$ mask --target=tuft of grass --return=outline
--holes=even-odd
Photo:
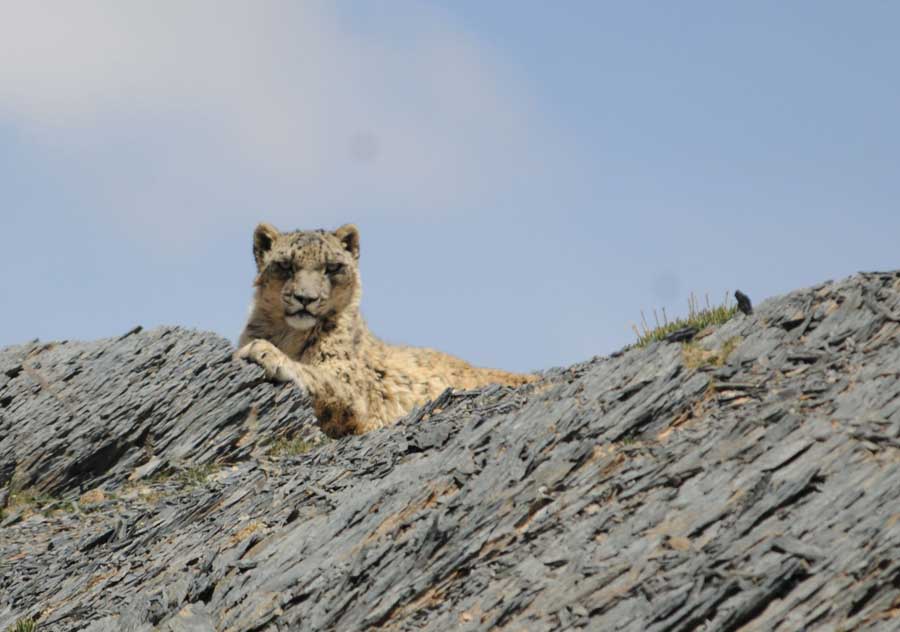
[[[730,338],[723,343],[719,350],[718,355],[719,366],[724,365],[730,355],[738,346],[742,342],[742,338],[740,336],[736,336]]]
[[[691,369],[696,369],[708,364],[709,358],[712,352],[707,351],[694,342],[690,342],[682,345],[682,360],[685,366]]]
[[[711,305],[707,294],[705,298],[705,306],[701,306],[695,295],[692,292],[688,299],[688,316],[669,321],[665,309],[661,309],[662,317],[662,322],[655,308],[653,314],[655,328],[649,325],[642,309],[640,327],[633,324],[632,328],[637,338],[636,347],[642,347],[653,342],[662,340],[674,332],[689,327],[694,327],[699,331],[707,327],[723,324],[733,317],[738,309],[736,305],[731,304],[730,294],[726,293],[723,303],[719,305]]]
[[[159,470],[152,475],[142,480],[128,482],[124,488],[129,494],[136,491],[141,498],[147,502],[154,504],[168,494],[158,488],[172,482],[178,488],[184,488],[191,489],[205,485],[212,474],[216,471],[217,467],[216,463],[207,463],[207,464],[188,466],[184,464],[172,467],[168,466]]]
[[[28,513],[39,512],[49,516],[52,512],[59,511],[69,513],[75,512],[75,506],[71,501],[62,499],[46,494],[34,491],[33,489],[16,489],[16,491],[11,491],[7,501],[7,507],[12,509],[19,508],[28,510]]]
[[[6,632],[33,632],[37,629],[35,621],[30,618],[23,618],[25,619],[20,619],[14,624],[9,626]]]
[[[183,470],[178,471],[175,475],[176,480],[185,487],[191,488],[201,486],[206,483],[209,477],[215,471],[215,464],[208,463],[203,465],[193,466]]]
[[[315,447],[314,443],[298,437],[294,438],[287,438],[283,437],[275,440],[268,449],[268,455],[272,457],[284,457],[295,456],[307,453]]]

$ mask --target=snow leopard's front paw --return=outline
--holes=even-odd
[[[256,339],[237,351],[236,357],[256,364],[263,368],[268,379],[279,382],[297,381],[291,369],[292,360],[268,340]]]

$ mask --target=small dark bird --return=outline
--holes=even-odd
[[[736,290],[734,294],[737,301],[737,305],[739,310],[743,313],[747,315],[752,314],[753,310],[751,301],[749,297],[745,294],[739,290]]]

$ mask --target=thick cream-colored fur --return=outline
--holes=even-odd
[[[456,357],[430,349],[390,345],[373,336],[360,313],[359,234],[355,226],[346,225],[333,232],[305,231],[281,233],[268,224],[259,224],[254,234],[254,253],[258,270],[253,306],[240,340],[237,356],[261,365],[271,379],[294,382],[309,392],[323,430],[331,436],[362,433],[391,424],[414,407],[434,398],[448,387],[468,389],[492,383],[519,385],[535,380],[534,376],[477,368]]]

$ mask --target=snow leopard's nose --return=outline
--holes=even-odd
[[[318,300],[318,296],[314,297],[302,294],[294,293],[293,298],[298,302],[305,308],[312,303]]]

